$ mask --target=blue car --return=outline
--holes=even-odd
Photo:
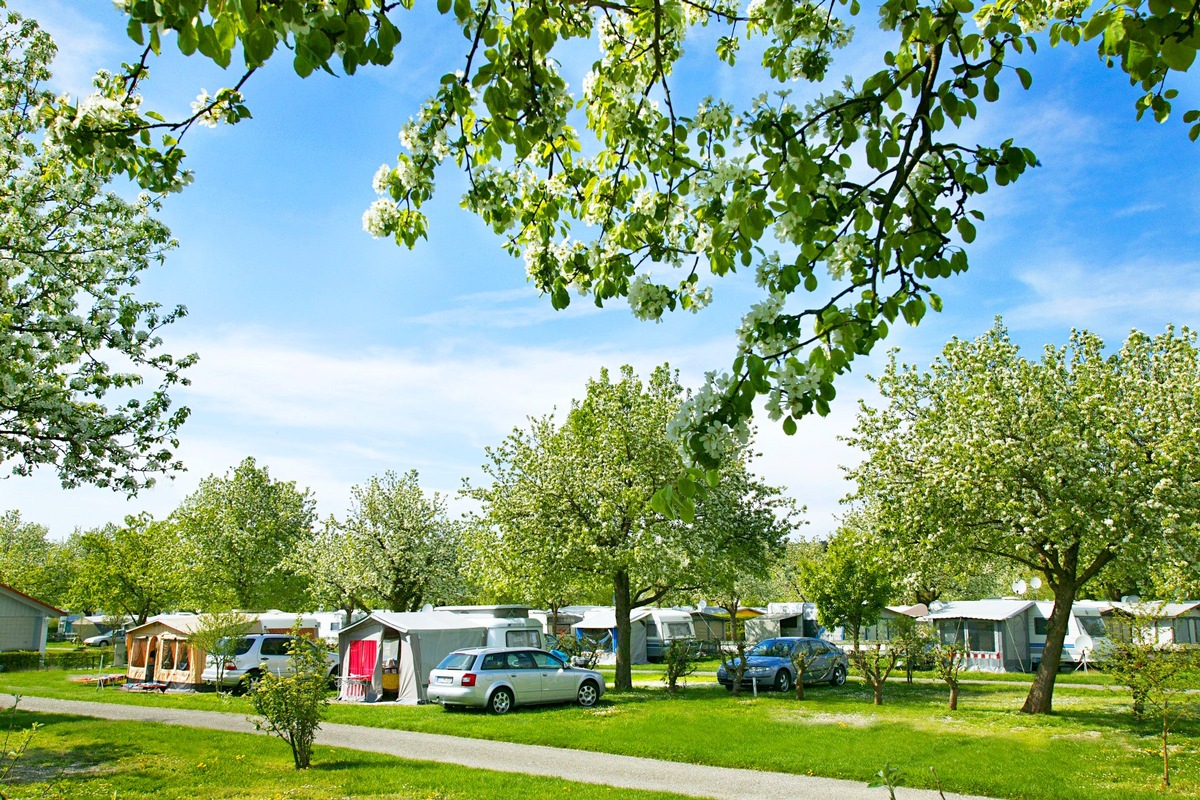
[[[756,684],[760,688],[772,688],[783,693],[794,687],[797,679],[796,670],[792,660],[792,655],[796,648],[801,647],[807,652],[803,680],[806,684],[824,682],[836,687],[845,684],[848,668],[848,659],[845,653],[835,645],[821,639],[801,637],[781,637],[761,641],[746,653],[746,665],[741,684],[747,688]],[[717,669],[717,681],[727,689],[732,690],[734,678],[723,665]],[[736,666],[738,659],[734,659],[730,666]]]

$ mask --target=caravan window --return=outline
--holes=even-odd
[[[513,630],[507,631],[505,640],[508,647],[541,647],[541,642],[538,630],[532,629],[524,629],[522,630]]]
[[[140,668],[145,666],[146,646],[148,640],[144,637],[139,637],[134,640],[132,650],[129,656],[130,666]]]
[[[1103,619],[1098,616],[1079,616],[1077,618],[1081,627],[1086,634],[1094,638],[1103,638],[1107,636],[1107,630]]]
[[[966,619],[946,621],[941,628],[941,636],[943,644],[948,645],[957,643],[965,646],[968,650],[979,651],[992,651],[996,648],[995,633],[995,623],[987,620],[976,620]]]
[[[1047,635],[1047,627],[1048,619],[1040,617],[1034,617],[1034,635],[1043,637]]]
[[[688,623],[682,622],[665,622],[666,632],[666,638],[674,639],[683,638],[689,638],[693,637],[693,632],[691,627]]]

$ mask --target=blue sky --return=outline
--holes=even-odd
[[[638,322],[621,302],[601,310],[584,301],[558,313],[525,282],[524,264],[503,254],[497,238],[457,205],[463,181],[451,168],[440,175],[428,239],[411,252],[363,233],[360,215],[374,198],[370,178],[398,152],[397,132],[442,74],[460,67],[464,41],[445,21],[417,13],[408,27],[395,64],[351,77],[295,78],[285,54],[248,84],[247,100],[255,118],[234,127],[193,130],[184,142],[196,184],[166,200],[162,216],[181,244],[141,285],[143,297],[188,306],[190,315],[165,333],[170,353],[199,352],[190,387],[172,396],[192,409],[180,452],[189,471],[131,500],[97,489],[62,490],[51,472],[0,481],[0,509],[15,508],[59,537],[145,510],[164,517],[208,474],[223,473],[249,454],[279,477],[313,489],[322,516],[346,514],[350,487],[387,470],[419,470],[424,488],[454,497],[464,477],[479,481],[485,446],[497,444],[527,417],[566,408],[601,367],[632,363],[643,376],[664,360],[680,370],[684,383],[696,387],[705,371],[729,366],[738,317],[757,297],[748,275],[714,284],[715,304],[700,315],[679,314],[660,324]],[[1010,88],[980,123],[957,138],[992,143],[1008,135],[1037,152],[1043,164],[1012,186],[993,189],[981,204],[988,216],[970,250],[972,269],[939,287],[947,309],[913,329],[894,329],[890,341],[908,362],[926,364],[951,336],[976,337],[1000,314],[1030,357],[1046,343],[1063,343],[1072,327],[1090,328],[1116,346],[1132,327],[1156,332],[1169,323],[1194,326],[1200,306],[1197,152],[1181,123],[1134,122],[1134,92],[1121,72],[1104,68],[1088,45],[1041,52],[1030,60],[1035,86],[1027,93]],[[859,456],[836,440],[852,426],[857,398],[872,396],[865,374],[879,369],[883,350],[840,383],[833,415],[806,420],[791,439],[761,420],[757,470],[809,508],[806,536],[830,533],[847,487],[839,469]],[[86,95],[92,71],[134,58],[121,15],[108,3],[89,0],[10,0],[10,7],[39,19],[60,44],[54,90]],[[201,87],[213,91],[238,79],[207,62],[170,55],[153,65],[146,106],[181,116]],[[765,86],[726,68],[687,67],[681,92],[750,98]],[[881,41],[868,16],[859,21],[859,43],[831,73],[861,72],[872,44]],[[576,85],[593,58],[580,46],[563,57]],[[1200,106],[1195,74],[1180,83],[1179,109]]]

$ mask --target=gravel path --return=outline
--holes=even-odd
[[[751,770],[723,768],[567,749],[339,724],[325,723],[317,733],[317,744],[485,769],[557,777],[572,781],[628,788],[670,792],[718,800],[887,800],[886,788],[871,789],[859,782]],[[62,700],[22,696],[19,707],[24,711],[71,714],[106,719],[178,725],[243,733],[256,733],[253,724],[242,714]],[[935,791],[900,788],[896,794],[898,800],[940,800]],[[984,798],[946,793],[947,800],[988,800]],[[0,694],[4,706],[11,706],[14,697]]]

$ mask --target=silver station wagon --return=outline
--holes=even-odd
[[[549,703],[575,702],[584,707],[594,706],[605,691],[604,677],[598,672],[569,665],[553,654],[538,649],[524,648],[477,647],[460,649],[450,654],[430,673],[427,693],[430,700],[441,704],[448,710],[462,706],[486,708],[494,714],[505,714],[515,706]]]

